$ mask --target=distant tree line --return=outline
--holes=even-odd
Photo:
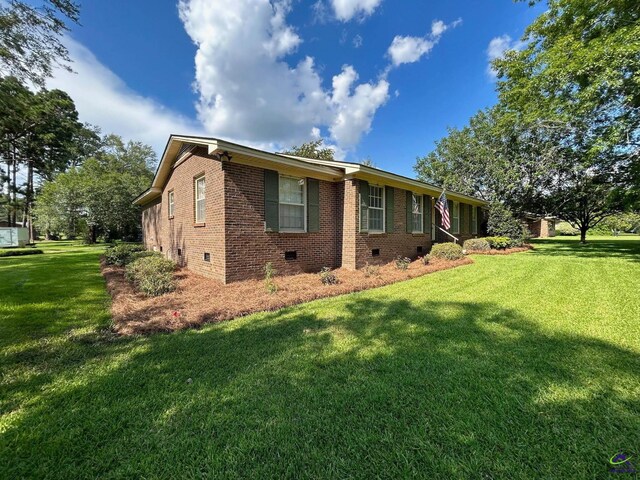
[[[84,238],[93,243],[100,236],[107,239],[121,238],[134,239],[140,235],[140,208],[130,203],[150,182],[156,157],[151,147],[138,142],[125,142],[116,135],[101,135],[98,127],[80,123],[74,101],[62,90],[47,90],[44,85],[56,67],[71,70],[69,54],[61,39],[71,24],[79,23],[79,4],[72,0],[48,0],[34,1],[10,0],[0,3],[0,220],[11,226],[21,225],[29,228],[30,240],[34,240],[35,229],[48,237]]]

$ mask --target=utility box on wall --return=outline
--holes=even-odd
[[[28,243],[29,235],[27,228],[17,227],[0,227],[0,248],[15,247],[24,247]]]

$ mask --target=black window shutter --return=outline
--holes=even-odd
[[[270,232],[279,232],[279,175],[277,171],[269,170],[264,169],[264,190],[265,212],[265,231]]]
[[[319,198],[320,194],[319,189],[319,180],[310,178],[307,178],[307,200],[308,204],[307,208],[308,214],[308,231],[313,233],[320,231],[320,213]]]
[[[427,195],[423,195],[423,222],[424,224],[423,229],[423,233],[427,234],[431,234],[431,197]]]
[[[394,230],[394,187],[385,186],[385,231],[388,233],[392,233]]]
[[[359,184],[360,218],[360,232],[368,232],[368,218],[369,196],[369,183],[363,180],[358,180]]]

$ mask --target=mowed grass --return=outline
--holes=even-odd
[[[539,241],[535,251],[507,256],[476,256],[475,264],[374,290],[320,301],[184,332],[122,339],[109,334],[108,299],[98,267],[99,247],[45,245],[46,255],[0,260],[0,478],[506,478],[607,478],[609,457],[620,451],[640,453],[640,247],[638,237],[592,240],[582,247],[573,239]]]

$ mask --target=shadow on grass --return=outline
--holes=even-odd
[[[536,248],[531,252],[535,255],[556,256],[565,256],[581,258],[613,258],[640,262],[640,237],[629,239],[630,238],[617,239],[613,237],[610,239],[589,239],[587,236],[587,244],[581,244],[578,239],[570,238],[554,237],[553,239],[535,240],[531,240]]]
[[[20,375],[3,377],[7,422],[0,424],[0,478],[36,477],[291,478],[588,478],[606,476],[608,458],[619,450],[634,449],[640,441],[640,399],[637,394],[640,356],[603,341],[540,330],[534,322],[494,303],[425,302],[358,294],[181,333],[110,341],[97,333],[84,339],[70,337],[51,345],[49,352],[8,355],[3,360],[5,372],[26,370]],[[46,381],[38,386],[18,383],[44,364]],[[71,347],[76,353],[70,357],[63,352]]]

